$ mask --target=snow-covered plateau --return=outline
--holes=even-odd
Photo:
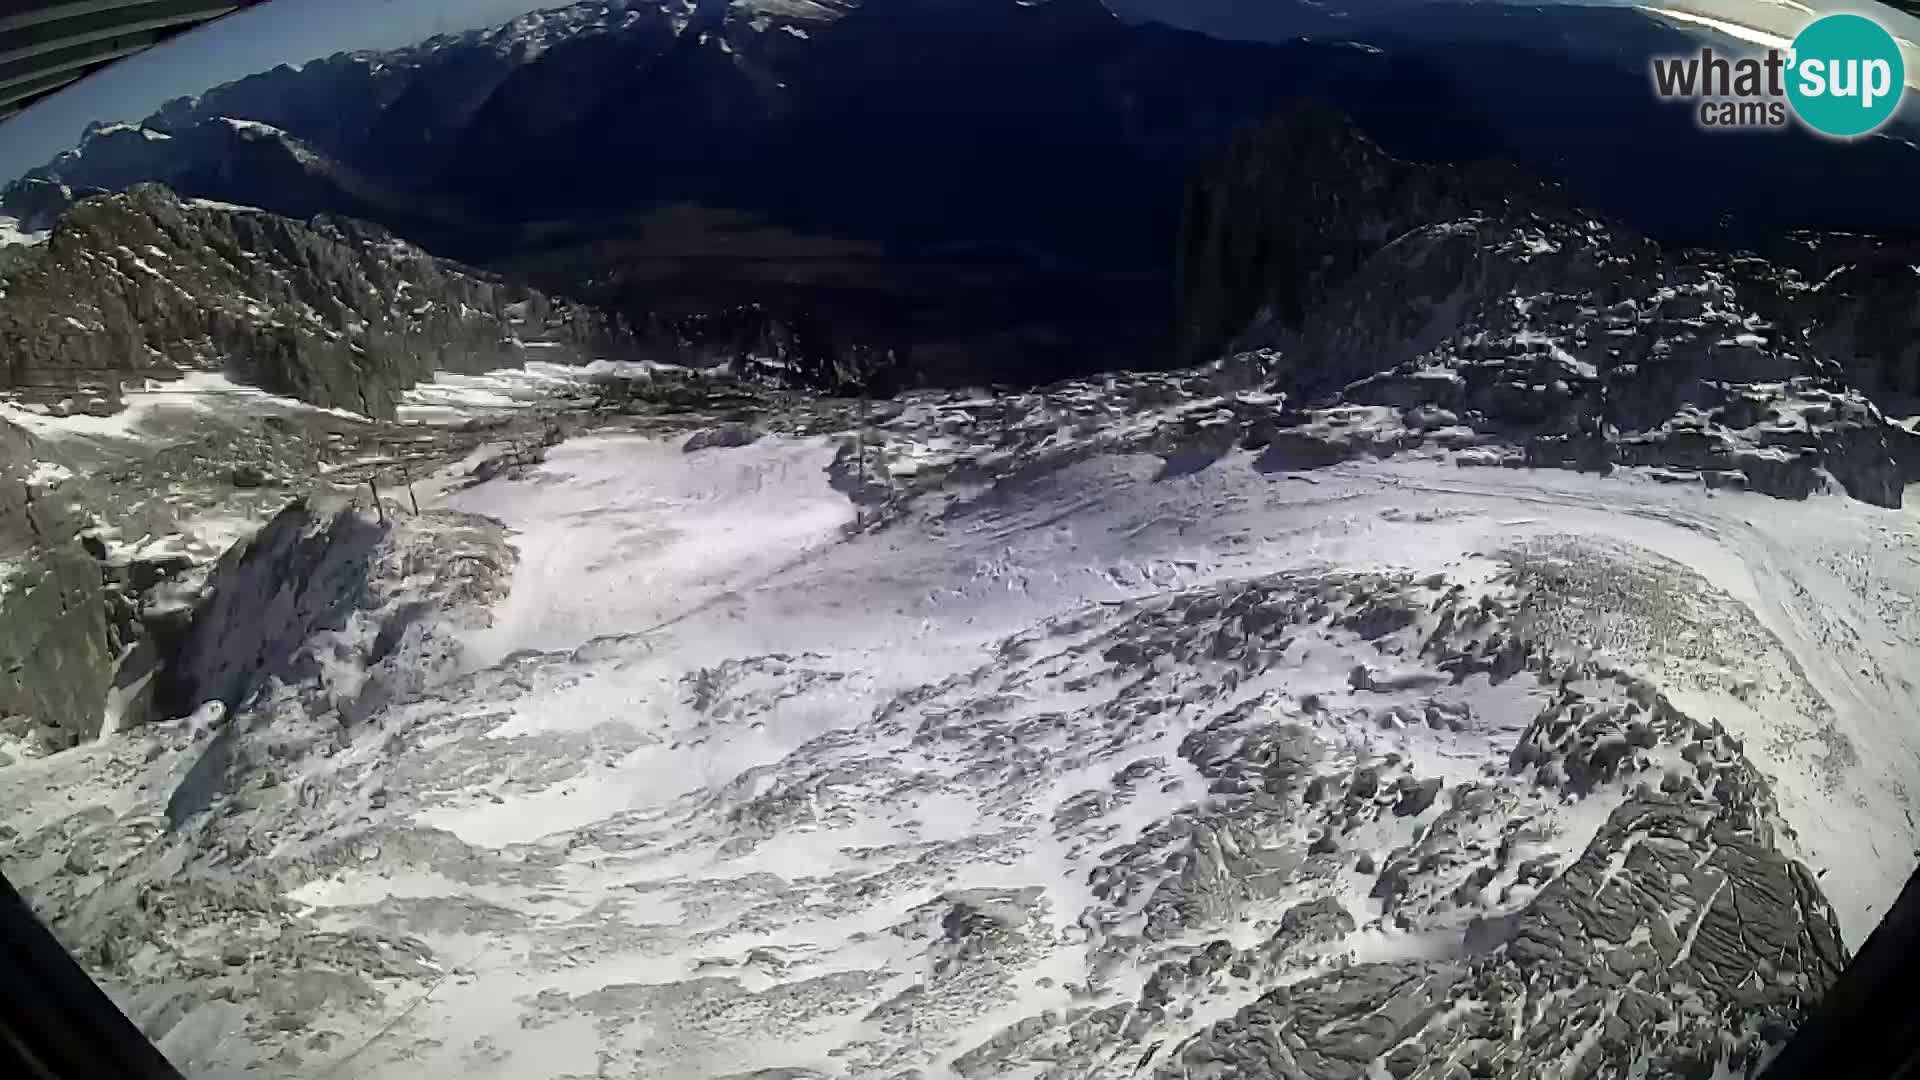
[[[516,465],[438,476],[419,515],[296,507],[211,568],[216,606],[185,651],[207,705],[188,716],[0,768],[4,869],[123,1006],[187,1074],[325,1077],[1437,1077],[1661,1076],[1749,1064],[1831,980],[1897,894],[1914,864],[1920,561],[1915,515],[1823,493],[1798,502],[1654,478],[1476,466],[1471,454],[1430,448],[1301,471],[1276,469],[1256,451],[1190,455],[1134,437],[1191,405],[1051,430],[1023,443],[985,421],[991,402],[929,393],[858,422],[855,410],[699,438],[642,420],[590,429]],[[230,713],[216,699],[246,669],[264,672]],[[1096,384],[1060,408],[1095,412]]]

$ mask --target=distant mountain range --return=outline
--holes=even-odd
[[[1695,38],[1627,9],[1431,4],[1361,21],[1364,41],[1235,42],[1117,18],[1096,0],[899,0],[641,4],[601,0],[390,53],[347,54],[266,72],[167,105],[140,124],[95,125],[79,146],[8,190],[0,206],[31,223],[62,203],[56,184],[78,192],[159,181],[184,194],[304,217],[328,212],[373,220],[440,254],[529,277],[539,286],[619,309],[643,326],[755,304],[826,327],[827,335],[908,353],[927,378],[1019,381],[1167,357],[1174,238],[1184,182],[1234,130],[1304,94],[1335,104],[1395,155],[1429,162],[1503,158],[1568,185],[1582,202],[1663,239],[1718,245],[1761,243],[1794,228],[1913,232],[1920,147],[1894,136],[1841,145],[1796,133],[1701,134],[1685,110],[1657,103],[1647,89],[1646,56],[1693,47]]]

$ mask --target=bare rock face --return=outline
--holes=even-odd
[[[30,518],[33,498],[28,482],[34,459],[34,441],[26,431],[10,423],[0,421],[0,557],[11,557],[29,548],[34,543],[37,526]]]
[[[34,750],[60,750],[97,735],[102,722],[101,693],[111,680],[114,660],[100,570],[78,539],[81,519],[67,502],[50,494],[32,475],[35,443],[22,429],[0,421],[0,663],[0,733]]]
[[[1916,458],[1912,435],[1886,419],[1873,397],[1910,397],[1920,370],[1911,349],[1875,327],[1912,325],[1914,314],[1888,281],[1912,270],[1887,249],[1872,252],[1883,273],[1838,266],[1824,239],[1779,249],[1774,259],[1671,250],[1582,211],[1555,189],[1500,166],[1449,169],[1395,160],[1324,108],[1304,108],[1248,133],[1190,192],[1182,242],[1182,336],[1190,359],[1261,348],[1257,367],[1299,404],[1370,406],[1397,410],[1414,441],[1497,442],[1517,450],[1505,463],[1602,471],[1621,464],[1676,469],[1707,483],[1800,499],[1834,481],[1854,498],[1897,507]],[[1334,461],[1356,453],[1329,449]]]
[[[1781,497],[1802,499],[1832,479],[1854,497],[1883,506],[1898,505],[1906,475],[1900,445],[1908,439],[1805,332],[1771,313],[1766,293],[1793,288],[1794,272],[1764,263],[1670,259],[1654,246],[1595,222],[1521,225],[1474,218],[1409,231],[1373,257],[1285,339],[1294,358],[1286,380],[1303,394],[1330,394],[1345,402],[1397,408],[1518,445],[1529,465],[1604,471],[1615,465],[1675,467]]]
[[[112,681],[115,659],[111,651],[99,568],[71,537],[67,542],[44,546],[14,567],[0,592],[0,731],[45,750],[63,750],[98,735],[102,723],[104,691]]]
[[[1272,1077],[1359,1080],[1382,1068],[1395,1078],[1532,1077],[1570,1068],[1578,1075],[1614,1075],[1642,1066],[1653,1076],[1705,1075],[1725,1059],[1737,1070],[1757,1059],[1762,1044],[1779,1038],[1833,982],[1846,962],[1831,913],[1805,868],[1779,855],[1759,822],[1739,810],[1670,797],[1631,801],[1617,809],[1581,858],[1511,920],[1509,943],[1470,964],[1407,962],[1356,966],[1273,992],[1182,1046],[1159,1075],[1166,1077]]]
[[[271,744],[302,738],[326,739],[332,729],[357,723],[379,709],[415,696],[453,670],[447,628],[424,618],[437,605],[471,608],[498,597],[513,558],[494,522],[445,513],[390,527],[347,507],[325,508],[293,503],[246,542],[235,546],[213,567],[187,630],[155,674],[155,709],[163,717],[202,716],[216,736],[167,804],[166,813],[176,824],[197,814],[275,755]],[[291,696],[302,718],[327,717],[314,731],[288,727],[251,740],[240,737],[247,723],[268,724],[244,707]],[[238,726],[219,727],[230,716]]]
[[[95,188],[83,188],[77,191],[71,186],[54,180],[30,177],[18,180],[7,186],[4,194],[5,208],[9,216],[17,217],[21,230],[35,232],[52,229],[57,223],[60,217],[77,199],[89,194],[100,194],[102,190]]]
[[[750,426],[735,424],[698,430],[683,443],[683,450],[688,453],[715,448],[732,448],[750,445],[760,438],[760,433]]]
[[[340,625],[363,600],[370,563],[384,535],[381,527],[351,511],[324,512],[297,502],[284,510],[248,541],[231,549],[212,570],[204,598],[162,690],[177,714],[208,701],[219,701],[228,711],[238,707],[264,678],[291,677],[297,647],[320,628]]]
[[[1189,184],[1178,241],[1181,358],[1193,363],[1211,360],[1262,313],[1286,326],[1306,318],[1318,305],[1321,292],[1355,274],[1374,253],[1417,225],[1454,218],[1480,202],[1502,198],[1551,200],[1545,188],[1510,166],[1494,163],[1461,172],[1396,160],[1355,130],[1348,117],[1322,105],[1303,104],[1247,130]]]
[[[184,369],[224,370],[237,380],[323,406],[389,419],[399,392],[437,371],[478,372],[522,362],[522,337],[592,338],[594,322],[525,289],[513,288],[429,256],[376,227],[343,218],[303,223],[260,212],[181,201],[164,189],[146,185],[122,194],[82,200],[64,215],[42,254],[6,278],[6,303],[0,306],[0,340],[7,347],[0,388],[30,395],[94,386],[116,399],[121,379],[169,376]]]

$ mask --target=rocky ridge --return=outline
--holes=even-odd
[[[492,475],[508,462],[537,462],[545,446],[559,439],[569,401],[564,381],[551,374],[534,382],[539,397],[457,414],[449,420],[377,421],[228,383],[206,388],[194,377],[127,390],[123,414],[101,419],[70,398],[38,407],[10,405],[11,416],[40,434],[0,421],[0,626],[0,752],[16,758],[40,757],[192,710],[198,680],[185,666],[184,652],[207,607],[220,604],[220,559],[247,550],[257,529],[311,518],[323,508],[354,506],[389,517],[409,516],[438,486]],[[88,399],[95,411],[106,412],[116,403],[104,396]],[[296,559],[280,569],[295,579],[307,572]]]
[[[527,342],[563,346],[562,358],[614,342],[619,331],[592,314],[430,256],[379,228],[350,219],[322,218],[306,223],[244,208],[181,200],[162,188],[150,186],[84,200],[63,214],[43,249],[0,281],[0,338],[7,350],[0,391],[41,406],[77,398],[79,408],[105,415],[119,410],[120,383],[199,370],[216,371],[273,393],[374,418],[392,418],[399,393],[439,371],[476,373],[524,362]]]
[[[97,733],[114,671],[114,642],[98,566],[77,541],[84,520],[67,501],[50,495],[37,463],[33,439],[20,429],[0,423],[0,733],[7,745],[0,752],[9,763],[20,749],[64,748]]]
[[[1903,404],[1920,372],[1911,353],[1919,307],[1889,281],[1894,255],[1841,237],[1830,253],[1818,239],[1783,247],[1779,259],[1669,249],[1578,210],[1560,192],[1499,165],[1461,171],[1396,161],[1334,113],[1308,106],[1249,132],[1190,193],[1183,237],[1183,331],[1189,353],[1202,360],[1223,349],[1302,410],[1374,407],[1399,434],[1366,447],[1388,452],[1405,443],[1508,446],[1467,460],[1605,470],[1617,465],[1658,466],[1718,484],[1799,499],[1832,479],[1857,499],[1894,507],[1920,464],[1920,444],[1875,403]]]

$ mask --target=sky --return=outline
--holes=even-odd
[[[345,50],[396,48],[439,34],[499,25],[531,10],[565,6],[569,0],[272,0],[199,29],[90,76],[0,124],[0,185],[76,145],[86,125],[95,120],[138,121],[175,96],[198,94],[214,86],[286,63],[297,64]],[[1691,14],[1696,22],[1765,45],[1788,39],[1818,11],[1851,10],[1872,15],[1901,37],[1920,42],[1920,21],[1867,0],[1585,0],[1590,3],[1644,6],[1683,16]],[[1121,16],[1149,16],[1180,26],[1190,0],[1106,0]],[[1907,48],[1909,83],[1920,86],[1920,51]],[[1236,0],[1251,7],[1285,0]]]
[[[534,9],[566,6],[566,0],[320,0],[273,0],[203,27],[93,74],[0,124],[0,185],[75,145],[88,123],[95,120],[138,121],[175,96],[198,94],[210,88],[283,63],[295,64],[347,50],[396,48],[440,34],[498,25]]]

